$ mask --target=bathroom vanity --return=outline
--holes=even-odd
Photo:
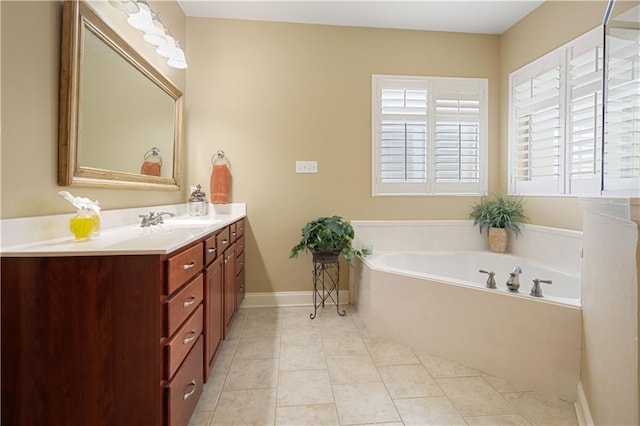
[[[78,425],[187,425],[214,364],[217,353],[244,295],[244,219],[242,215],[229,215],[221,220],[191,224],[189,220],[169,222],[164,228],[142,230],[136,226],[105,231],[99,240],[82,243],[65,240],[32,245],[14,250],[3,250],[1,262],[2,423],[9,425],[41,425],[49,419],[55,424]]]

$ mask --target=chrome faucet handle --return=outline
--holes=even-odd
[[[552,284],[552,280],[543,280],[538,278],[534,278],[536,279],[533,279],[533,286],[529,294],[532,296],[537,297],[543,297],[542,290],[540,284],[540,283],[551,284]]]
[[[486,288],[494,289],[497,288],[495,280],[495,272],[491,271],[488,271],[480,269],[478,272],[483,273],[488,275],[486,284]]]
[[[145,215],[139,215],[138,217],[142,219],[140,225],[142,227],[150,227],[149,216]]]
[[[515,266],[512,271],[512,273],[518,275],[522,273],[522,271],[521,267],[517,266]]]

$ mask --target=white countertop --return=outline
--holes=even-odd
[[[167,254],[204,237],[246,216],[245,204],[235,204],[220,212],[210,208],[208,216],[194,217],[183,214],[187,210],[181,204],[174,208],[163,206],[158,208],[129,209],[102,213],[114,223],[120,223],[125,216],[129,221],[135,220],[137,222],[102,228],[99,239],[76,241],[68,230],[68,219],[74,215],[60,215],[37,218],[26,218],[0,221],[0,228],[2,232],[2,247],[0,251],[1,256],[22,257],[29,257],[125,255]],[[142,228],[137,217],[138,210],[143,210],[145,214],[151,211],[169,211],[175,213],[175,217],[165,218],[165,223]],[[63,232],[64,236],[38,239],[38,232],[27,232],[27,230],[40,229],[43,236],[52,224],[66,223],[67,227]],[[23,230],[24,238],[20,237],[20,230]]]

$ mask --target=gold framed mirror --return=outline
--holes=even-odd
[[[63,6],[60,87],[58,183],[63,186],[71,185],[100,187],[175,190],[180,188],[180,160],[182,149],[182,111],[183,97],[180,90],[138,53],[106,24],[83,0],[65,0]]]

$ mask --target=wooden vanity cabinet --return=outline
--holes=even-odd
[[[204,381],[214,365],[215,357],[239,303],[237,267],[245,268],[237,254],[244,253],[243,220],[167,255],[124,255],[33,257],[1,257],[0,307],[2,316],[0,324],[1,424],[21,426],[39,425],[51,418],[56,424],[83,425],[171,426],[187,424],[202,392]]]
[[[1,358],[1,424],[6,425],[41,425],[49,421],[63,425],[121,425],[164,426],[162,375],[164,368],[161,347],[163,316],[160,300],[164,283],[164,259],[156,255],[126,256],[14,257],[1,257]]]
[[[228,330],[234,317],[236,309],[236,294],[235,253],[236,247],[234,243],[223,253],[224,259],[224,337],[226,338],[228,334]]]
[[[223,266],[223,256],[219,256],[207,266],[205,272],[206,281],[205,298],[206,313],[205,317],[204,362],[204,379],[207,380],[212,369],[219,349],[223,339],[224,320],[223,311],[224,304],[223,281],[224,277]]]

